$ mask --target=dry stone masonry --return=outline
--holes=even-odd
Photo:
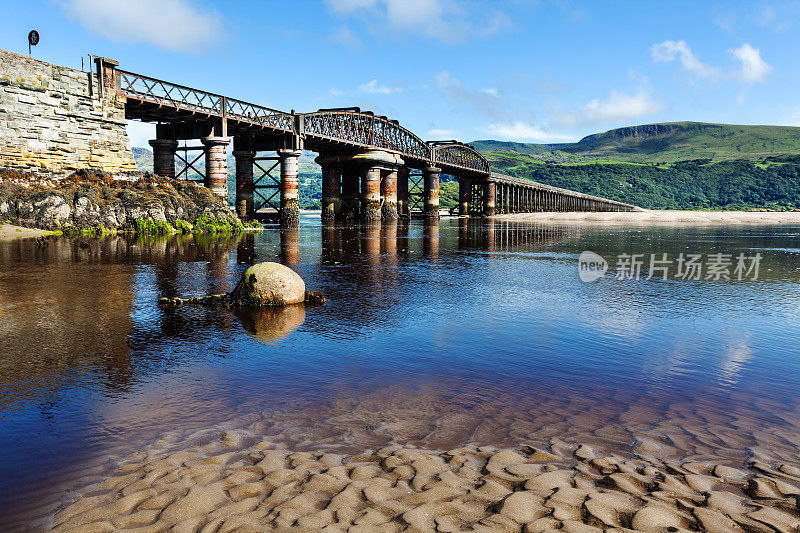
[[[116,95],[115,87],[106,88],[105,97],[101,97],[101,83],[97,76],[86,72],[52,64],[0,50],[0,167],[44,174],[65,175],[79,169],[95,169],[117,174],[136,170],[125,126],[125,104]]]

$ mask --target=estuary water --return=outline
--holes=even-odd
[[[626,454],[643,442],[654,443],[671,456],[740,464],[761,453],[800,465],[800,236],[799,227],[580,227],[451,220],[348,227],[323,227],[317,219],[305,218],[296,230],[273,228],[236,239],[201,240],[185,237],[146,241],[116,237],[98,240],[51,239],[45,248],[27,240],[0,243],[0,530],[46,527],[48,517],[85,483],[111,471],[119,460],[150,444],[179,442],[197,430],[249,428],[293,449],[357,452],[397,441],[439,450],[471,442],[500,445],[586,442],[610,452]],[[275,260],[291,266],[304,278],[308,289],[321,290],[330,300],[323,305],[241,314],[214,307],[159,308],[157,298],[227,292],[250,263]],[[584,283],[579,276],[579,254],[588,250],[607,260],[607,271],[599,280]],[[689,258],[700,270],[686,271]]]

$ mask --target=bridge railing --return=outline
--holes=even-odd
[[[336,141],[367,148],[382,148],[399,152],[403,155],[415,159],[430,160],[431,150],[421,139],[395,121],[366,112],[342,110],[323,110],[302,115],[302,132],[306,135],[328,140]]]
[[[432,147],[433,153],[433,164],[443,167],[447,166],[488,175],[491,173],[491,167],[487,159],[471,146],[455,141],[429,141],[428,144]]]
[[[117,69],[120,81],[119,92],[125,96],[156,104],[169,106],[177,109],[203,113],[209,115],[232,118],[285,131],[292,131],[293,121],[291,114],[239,100],[150,77]]]

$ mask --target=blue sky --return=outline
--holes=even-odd
[[[323,107],[358,106],[392,117],[425,139],[497,139],[527,142],[561,142],[624,125],[687,120],[743,124],[800,125],[800,1],[698,2],[527,0],[283,0],[279,1],[137,0],[32,0],[21,2],[5,0],[4,18],[0,19],[0,48],[27,54],[26,34],[35,27],[42,36],[34,57],[76,68],[88,52],[117,59],[125,69],[286,110],[309,111]],[[152,133],[149,127],[130,127],[134,145],[144,145]]]

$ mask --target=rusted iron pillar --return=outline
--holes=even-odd
[[[205,146],[205,159],[206,167],[205,186],[211,189],[214,194],[225,199],[227,204],[228,192],[227,145],[230,144],[230,139],[226,137],[209,136],[201,139],[202,144]]]
[[[469,216],[470,210],[472,181],[466,178],[459,178],[459,216]]]
[[[494,215],[496,211],[496,183],[491,181],[484,182],[483,205],[483,215],[488,217]]]
[[[380,196],[381,168],[377,166],[368,166],[364,172],[362,180],[361,203],[361,219],[365,221],[377,221],[381,220],[381,205]]]
[[[355,220],[358,218],[359,196],[359,174],[355,168],[347,166],[343,168],[341,177],[342,183],[342,203],[341,218],[344,220]]]
[[[302,151],[291,149],[281,149],[277,152],[280,159],[281,190],[280,191],[280,220],[282,224],[299,224],[299,157]]]
[[[429,218],[438,218],[439,214],[439,174],[441,169],[434,167],[427,167],[424,171],[424,215]]]
[[[410,168],[402,166],[398,168],[397,181],[397,207],[399,216],[403,218],[410,216],[410,207],[408,202]]]
[[[235,205],[237,215],[242,219],[249,219],[253,218],[254,212],[254,160],[256,152],[251,150],[234,150],[236,179],[236,198]]]
[[[322,164],[322,210],[321,217],[324,222],[332,222],[340,216],[341,208],[341,171],[338,167],[328,164]]]
[[[383,197],[382,214],[382,219],[392,221],[398,219],[398,171],[397,167],[391,167],[383,172],[383,177],[381,181],[381,196]]]
[[[148,141],[153,149],[153,155],[154,159],[153,164],[154,168],[153,171],[155,175],[171,179],[175,179],[175,156],[178,145],[178,141],[167,139],[157,139]]]

